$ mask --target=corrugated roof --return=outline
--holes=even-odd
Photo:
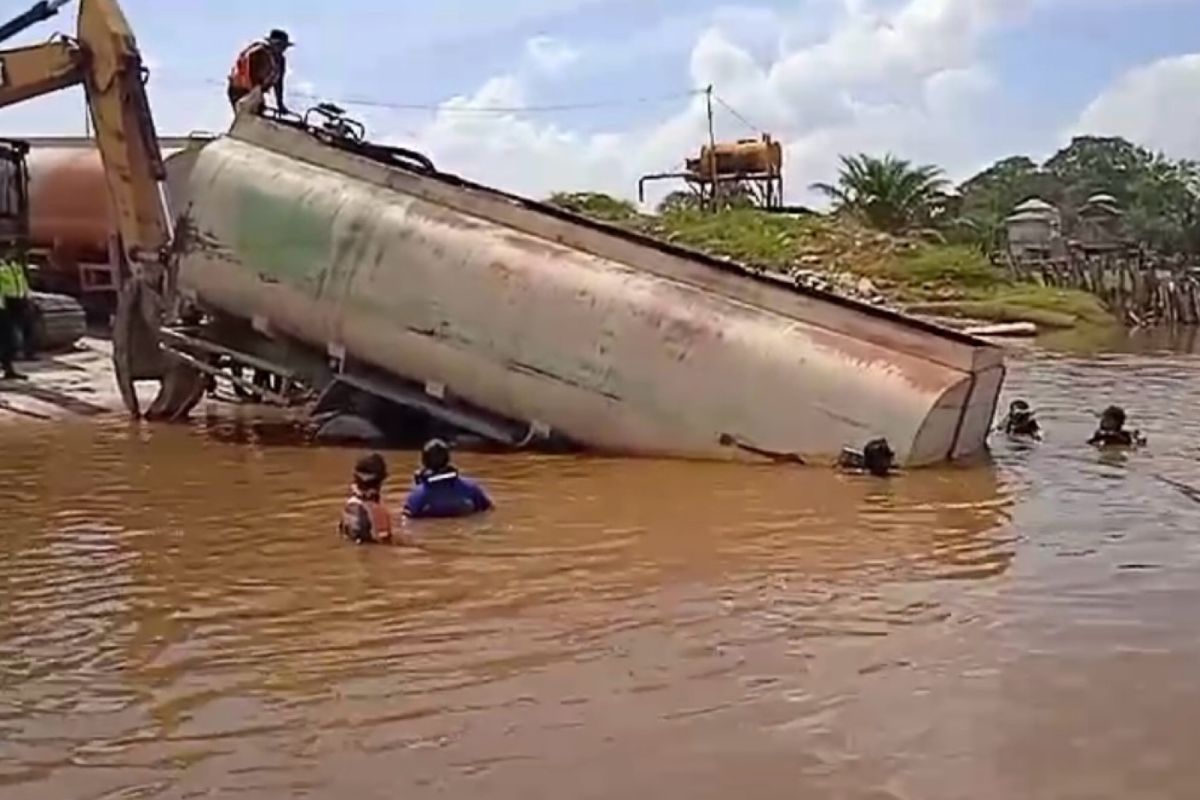
[[[1037,197],[1026,200],[1015,207],[1014,212],[1035,211],[1048,211],[1057,213],[1057,209],[1051,204]]]

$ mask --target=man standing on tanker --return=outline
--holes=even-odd
[[[282,30],[276,29],[271,31],[266,40],[252,43],[239,54],[228,81],[228,96],[235,113],[240,101],[256,89],[260,89],[264,96],[273,89],[279,113],[288,113],[284,100],[284,83],[287,65],[285,53],[292,45],[288,34]],[[254,112],[261,113],[264,106],[260,105]]]

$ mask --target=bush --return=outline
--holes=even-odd
[[[808,227],[802,220],[783,215],[765,213],[754,209],[729,209],[714,213],[690,209],[678,209],[661,216],[661,226],[670,240],[708,253],[733,259],[755,267],[773,269],[785,269],[791,266],[796,256],[798,243],[808,234]]]
[[[923,244],[898,259],[889,270],[890,276],[899,283],[913,289],[932,290],[945,287],[976,291],[996,287],[1007,282],[1005,276],[990,263],[977,249],[962,245],[943,246]]]
[[[634,203],[601,193],[587,192],[557,193],[550,196],[548,202],[566,210],[595,219],[614,223],[629,222],[637,219],[640,215]]]

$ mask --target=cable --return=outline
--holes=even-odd
[[[756,125],[750,121],[722,98],[714,93],[714,97],[718,103],[731,113],[737,119],[753,131],[760,134],[765,132],[764,129]]]
[[[501,114],[548,113],[628,106],[669,101],[695,96],[701,92],[694,91],[678,92],[666,95],[630,98],[615,100],[578,103],[517,106],[462,106],[426,103],[408,103],[385,101],[361,97],[335,98],[332,100],[340,105],[390,109],[395,110],[413,110],[437,112]],[[324,99],[311,93],[292,92],[297,96],[313,99]]]
[[[314,100],[332,102],[342,106],[373,108],[406,111],[419,111],[459,113],[503,114],[548,113],[588,110],[672,101],[704,94],[703,90],[690,90],[660,95],[575,103],[518,106],[469,106],[447,105],[448,101],[436,103],[396,102],[361,96],[351,96],[343,98],[331,97],[289,88],[287,93],[291,96]],[[213,79],[204,79],[205,85],[224,86],[224,82]]]

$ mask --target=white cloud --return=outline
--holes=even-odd
[[[1119,78],[1084,110],[1071,134],[1119,135],[1144,146],[1163,151],[1175,157],[1200,157],[1200,105],[1196,102],[1200,94],[1200,53],[1163,59],[1134,69]]]
[[[537,36],[527,41],[525,49],[526,55],[533,65],[542,72],[551,75],[557,75],[564,69],[577,61],[580,55],[579,51],[563,41],[547,36]]]
[[[995,125],[986,115],[973,113],[992,87],[979,47],[987,35],[1030,7],[1030,0],[826,0],[837,4],[833,21],[819,37],[810,29],[793,27],[791,18],[777,17],[775,51],[745,37],[745,21],[756,13],[750,8],[716,15],[692,47],[689,69],[692,86],[715,85],[720,96],[756,124],[765,127],[785,143],[789,194],[794,202],[811,199],[804,187],[813,181],[830,179],[842,152],[890,150],[915,160],[938,162],[956,175],[980,160],[971,134],[977,127]],[[594,189],[632,197],[639,174],[670,169],[696,150],[707,135],[702,97],[693,99],[670,116],[636,129],[589,135],[533,115],[470,113],[468,109],[494,105],[514,106],[528,103],[528,88],[519,71],[487,81],[474,95],[449,101],[414,143],[432,154],[442,168],[538,197],[554,190]],[[721,137],[747,136],[746,129],[720,109]]]

